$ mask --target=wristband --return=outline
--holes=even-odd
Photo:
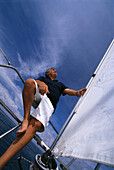
[[[78,91],[76,91],[76,95],[78,98]]]

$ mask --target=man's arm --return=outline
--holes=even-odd
[[[39,80],[36,80],[37,83],[39,88],[39,93],[41,93],[43,95],[49,93],[48,86],[43,82]]]
[[[79,96],[77,97],[83,96],[85,92],[87,89],[85,88],[78,90],[78,91],[66,88],[65,90],[64,88],[63,95],[67,95],[65,94],[72,96]]]

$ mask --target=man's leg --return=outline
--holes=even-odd
[[[23,96],[23,100],[24,112],[24,117],[21,127],[17,132],[17,135],[19,135],[23,133],[25,133],[26,130],[28,126],[30,118],[30,111],[31,107],[34,97],[34,95],[36,91],[36,87],[33,79],[28,79],[25,83],[22,96]]]
[[[5,164],[15,155],[26,145],[27,145],[34,136],[36,132],[37,131],[39,130],[40,132],[43,127],[41,123],[42,122],[40,122],[37,120],[33,118],[32,118],[28,127],[25,133],[19,136],[17,136],[13,142],[7,150],[2,156],[0,159],[0,169],[2,169]]]

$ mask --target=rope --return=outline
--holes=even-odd
[[[22,159],[31,164],[35,164],[33,162],[29,160],[22,156],[21,156],[16,159]]]
[[[31,161],[20,155],[20,156],[12,161],[11,161],[7,164],[4,166],[8,166],[17,161],[17,160],[21,160],[22,159],[31,164],[34,165],[35,163]]]

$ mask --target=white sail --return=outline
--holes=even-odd
[[[95,73],[96,75],[93,79],[89,85],[88,89],[84,96],[80,99],[75,108],[75,113],[70,122],[63,133],[55,148],[59,151],[56,154],[56,156],[60,156],[73,157],[81,159],[90,160],[98,162],[112,166],[114,166],[114,40],[113,40],[107,52],[103,58],[101,63]]]

